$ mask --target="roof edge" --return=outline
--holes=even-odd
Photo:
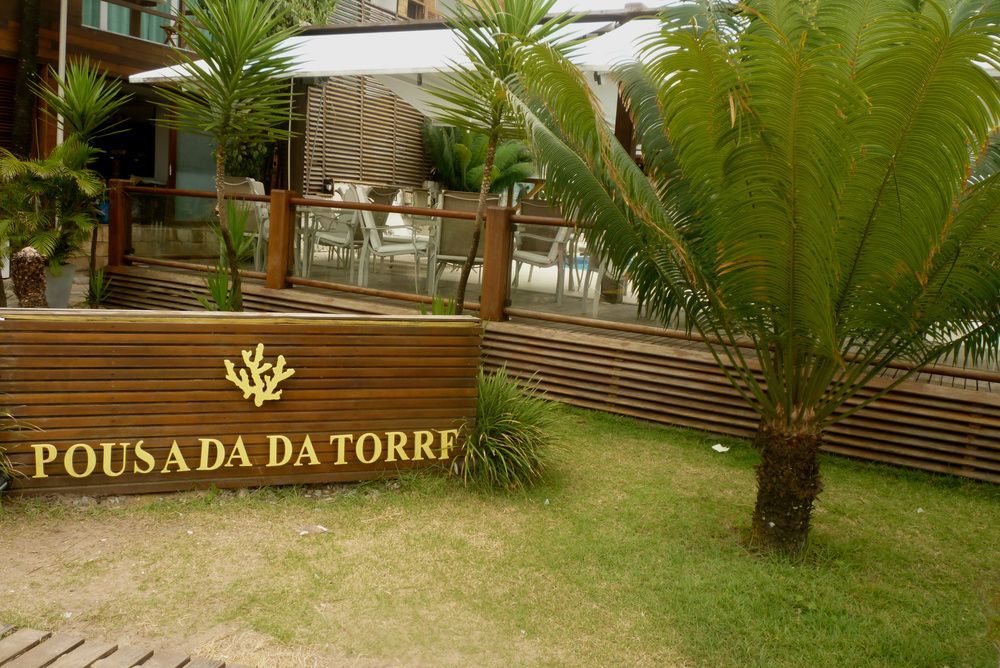
[[[447,20],[428,19],[382,23],[361,23],[318,26],[311,26],[303,29],[296,35],[303,36],[310,36],[334,34],[401,32],[445,29],[449,27]],[[584,12],[573,14],[577,23],[598,22],[613,22],[622,23],[641,18],[656,18],[661,10],[654,8],[634,10],[619,10]]]

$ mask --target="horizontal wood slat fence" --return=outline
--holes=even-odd
[[[523,381],[536,383],[552,400],[663,423],[743,437],[753,436],[756,426],[753,415],[723,376],[708,353],[692,348],[690,343],[664,337],[653,343],[629,340],[596,330],[585,333],[556,329],[553,323],[484,322],[483,361],[491,368],[505,365],[510,373]],[[1000,483],[1000,394],[907,381],[887,396],[835,426],[827,433],[825,450],[842,455]],[[123,308],[197,308],[196,294],[206,294],[203,277],[138,267],[109,268],[112,280],[111,305]],[[413,306],[400,307],[299,290],[270,290],[251,280],[244,284],[246,308],[253,311],[317,311],[351,313],[413,313]]]
[[[700,350],[617,339],[561,330],[556,334],[543,328],[516,323],[488,323],[483,348],[487,367],[506,366],[509,373],[544,390],[548,397],[575,405],[674,425],[751,438],[757,429],[754,415],[717,367],[711,355]],[[886,396],[827,430],[824,448],[827,452],[1000,483],[1000,395],[915,382],[905,382]],[[872,393],[890,381],[878,380],[872,383]]]
[[[155,492],[216,486],[229,487],[371,479],[436,461],[414,454],[418,431],[435,453],[445,446],[443,433],[474,418],[481,331],[476,318],[462,317],[425,319],[414,316],[379,316],[228,314],[122,311],[13,311],[0,319],[0,379],[5,407],[26,429],[0,433],[0,444],[17,472],[12,490],[26,494],[65,492],[96,494]],[[226,359],[238,370],[249,370],[242,352],[252,355],[262,343],[263,362],[276,364],[280,354],[295,373],[280,383],[281,396],[258,405],[227,377]],[[401,456],[387,459],[389,431],[409,434]],[[347,444],[341,452],[330,436],[374,434],[364,447]],[[180,451],[185,466],[168,466],[174,447]],[[249,462],[233,454],[241,437]],[[156,465],[146,464],[138,449],[139,440]],[[303,453],[308,436],[317,460]],[[43,476],[38,475],[40,458],[49,460]],[[291,445],[278,447],[276,459],[271,449],[285,440]],[[220,450],[227,459],[225,466],[217,465]],[[82,478],[72,475],[88,468],[92,471]],[[206,446],[204,439],[215,439],[220,444]]]
[[[473,306],[484,322],[483,359],[490,366],[506,365],[519,379],[533,379],[555,400],[660,422],[749,437],[755,430],[754,418],[707,354],[693,345],[691,335],[648,327],[515,309],[509,306],[512,233],[514,224],[567,225],[560,220],[514,215],[510,208],[489,208],[483,236],[483,267],[480,303]],[[928,370],[943,386],[908,381],[886,397],[828,430],[825,449],[838,454],[1000,483],[1000,391],[1000,371],[994,368],[963,369],[941,365]],[[347,286],[289,276],[288,262],[295,207],[303,205],[439,216],[442,211],[384,205],[322,201],[276,190],[267,199],[270,204],[271,240],[266,274],[246,273],[244,305],[250,311],[413,314],[417,308],[412,302],[430,300],[423,296]],[[204,278],[191,270],[200,268],[130,255],[129,194],[175,196],[179,191],[134,188],[122,182],[112,182],[109,272],[113,279],[112,304],[122,308],[200,309],[195,294],[206,294]],[[130,263],[168,266],[188,273],[162,272],[132,267]],[[446,212],[446,216],[469,221],[474,216],[466,212]],[[904,363],[892,365],[892,373],[904,373],[910,368]]]

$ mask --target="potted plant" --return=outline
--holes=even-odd
[[[75,269],[68,260],[79,250],[97,221],[99,200],[104,191],[104,184],[98,174],[86,168],[94,151],[82,142],[72,137],[52,151],[48,158],[37,160],[22,160],[7,151],[0,151],[0,238],[9,241],[11,255],[28,246],[35,248],[47,261],[45,294],[50,307],[60,308],[68,306]]]
[[[44,104],[44,111],[57,123],[62,122],[69,138],[90,149],[88,154],[81,149],[72,166],[78,168],[88,167],[101,151],[94,146],[97,140],[124,131],[123,121],[117,113],[132,97],[123,91],[120,82],[106,77],[87,57],[69,63],[61,86],[34,86],[33,90]],[[97,225],[88,225],[91,230],[90,241],[88,305],[98,307],[103,298],[107,284],[102,270],[97,267],[96,256],[98,234]],[[47,283],[47,295],[50,306],[59,305],[68,300],[75,269],[53,273]],[[52,267],[62,267],[66,264],[60,259],[59,264],[51,263]],[[53,80],[59,80],[58,72],[51,70]]]

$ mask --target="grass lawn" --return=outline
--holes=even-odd
[[[753,502],[753,452],[746,443],[561,407],[558,438],[565,449],[550,482],[527,495],[491,496],[469,492],[446,480],[430,476],[324,489],[284,489],[121,499],[80,507],[69,501],[7,501],[0,513],[0,545],[3,549],[0,620],[34,628],[69,631],[100,639],[180,647],[192,653],[262,666],[407,665],[990,666],[997,666],[996,626],[1000,600],[1000,488],[825,458],[826,491],[820,497],[811,549],[804,563],[793,564],[750,554],[741,546]],[[710,449],[719,440],[733,448],[723,455]]]

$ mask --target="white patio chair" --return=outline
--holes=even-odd
[[[359,267],[359,285],[365,288],[368,284],[369,266],[372,257],[379,258],[392,258],[411,255],[414,257],[414,270],[415,292],[419,293],[419,276],[420,256],[427,256],[428,243],[424,240],[418,239],[414,230],[408,226],[401,226],[409,232],[409,239],[399,239],[392,236],[391,232],[400,230],[400,227],[381,226],[377,225],[372,211],[359,211],[361,219],[361,227],[364,236]],[[428,270],[430,270],[430,264],[428,259]]]
[[[515,264],[514,287],[518,286],[521,267],[526,263],[531,267],[547,268],[553,266],[557,267],[556,303],[561,305],[564,291],[566,268],[566,249],[571,236],[571,229],[567,227],[557,227],[527,224],[518,224],[515,231],[515,249],[513,255]],[[522,215],[546,217],[561,221],[562,217],[558,207],[542,200],[522,200],[520,205]],[[529,271],[529,282],[532,277]]]
[[[432,295],[436,293],[441,274],[447,265],[463,265],[467,259],[472,243],[474,224],[470,221],[442,216],[435,232],[433,267],[429,267],[429,271],[434,271],[429,291]],[[445,190],[439,200],[439,208],[447,211],[476,212],[478,205],[478,193],[450,192]],[[480,243],[475,260],[475,266],[480,266],[483,261],[482,255],[483,251],[482,233]],[[500,197],[494,193],[487,196],[487,206],[497,206]]]
[[[587,268],[581,281],[582,285],[582,298],[585,308],[588,298],[591,279],[595,279],[593,299],[591,305],[591,314],[595,319],[598,315],[601,293],[602,284],[605,274],[605,267],[603,261],[593,252],[588,248],[586,251]]]
[[[328,249],[328,259],[332,261],[334,252],[346,262],[350,282],[355,280],[354,254],[360,251],[365,240],[360,229],[360,212],[357,210],[317,209],[313,213],[316,230],[314,244]],[[359,202],[360,198],[355,187],[348,186],[341,191],[342,200],[346,202]]]

